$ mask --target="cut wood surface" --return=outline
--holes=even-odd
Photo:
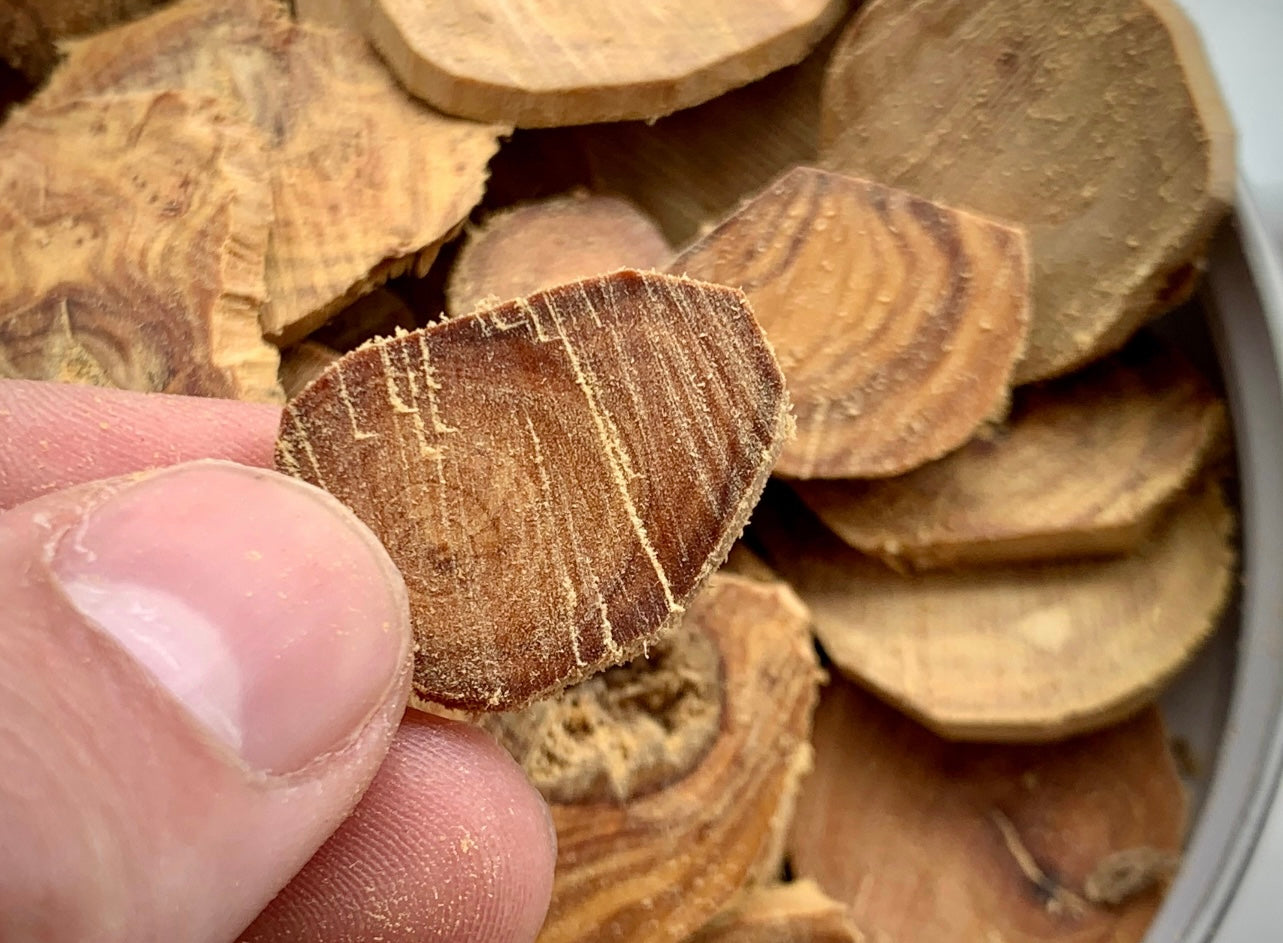
[[[621,0],[514,3],[509,0],[374,0],[370,4],[367,32],[405,87],[444,112],[478,120],[510,123],[522,127],[543,127],[656,117],[702,102],[800,60],[840,18],[847,0],[761,0],[748,4],[721,4],[683,0],[652,0],[643,7]]]
[[[1048,740],[1098,728],[1130,714],[1151,699],[1211,634],[1231,587],[1234,556],[1231,540],[1234,522],[1218,488],[1209,484],[1181,502],[1147,542],[1130,556],[1072,563],[1038,564],[903,575],[852,549],[820,525],[793,496],[762,505],[754,515],[754,533],[765,543],[767,562],[794,586],[813,612],[817,637],[837,668],[876,691],[944,736],[961,739],[1004,741]]]
[[[1120,346],[1143,321],[1183,300],[1215,226],[1233,201],[1234,135],[1197,35],[1172,0],[989,0],[870,0],[851,23],[834,53],[825,89],[820,142],[823,164],[1023,225],[1029,231],[1034,269],[1034,313],[1029,349],[1016,374],[1019,383],[1061,374]]]
[[[520,297],[560,284],[625,268],[645,270],[661,267],[669,261],[673,252],[653,222],[631,203],[619,197],[580,193],[529,203],[491,215],[481,226],[470,232],[451,270],[446,294],[450,315],[466,314],[488,298],[494,302]]]
[[[92,32],[140,16],[168,0],[40,0],[33,2],[11,0],[0,4],[0,61],[9,63],[30,80],[38,83],[46,77],[57,61],[59,43],[64,40]]]
[[[798,435],[783,451],[776,473],[795,478],[872,477],[899,474],[965,444],[983,421],[1006,408],[1012,366],[1023,350],[1028,316],[1027,258],[1022,234],[999,223],[922,200],[910,194],[850,177],[797,167],[674,260],[669,271],[743,288],[781,362],[796,410]]]
[[[809,636],[806,610],[788,588],[718,573],[698,596],[658,659],[614,669],[586,683],[592,690],[568,689],[555,702],[534,705],[521,715],[504,719],[500,737],[540,782],[540,771],[621,767],[641,772],[626,793],[609,787],[566,802],[551,796],[551,811],[558,838],[558,856],[551,907],[538,943],[681,940],[726,907],[744,884],[773,875],[791,817],[799,779],[810,766],[809,729],[821,675]],[[698,638],[710,649],[704,657],[683,656]],[[692,735],[697,749],[673,748]],[[621,741],[631,736],[636,751]]]
[[[814,724],[815,770],[804,782],[788,847],[796,875],[814,878],[827,893],[851,906],[852,920],[874,941],[937,943],[944,940],[1021,943],[1139,943],[1153,917],[1183,841],[1187,814],[1186,800],[1157,710],[1151,708],[1117,727],[1059,744],[1023,747],[947,743],[849,684],[837,681],[824,691]],[[1115,904],[1099,898],[1105,887],[1119,892]],[[1127,860],[1139,867],[1119,868]]]
[[[864,943],[865,939],[853,922],[847,907],[827,896],[812,880],[801,880],[788,883],[752,888],[746,891],[726,910],[689,939],[689,943]]]
[[[319,342],[306,340],[298,344],[281,351],[280,379],[285,395],[291,398],[295,396],[329,366],[341,357],[340,352]]]
[[[277,380],[278,354],[259,334],[259,312],[266,296],[264,268],[272,215],[266,170],[253,130],[210,99],[172,92],[74,102],[41,111],[18,111],[0,131],[0,376],[79,382],[137,390],[275,401],[282,398]]]
[[[1161,511],[1184,490],[1226,431],[1225,408],[1213,389],[1177,349],[1148,337],[1139,337],[1120,354],[1067,378],[1018,389],[1008,421],[983,433],[952,454],[897,478],[874,481],[799,481],[797,491],[827,526],[854,547],[898,567],[921,568],[1117,554],[1135,548],[1151,530]]]
[[[339,361],[285,408],[277,451],[278,467],[333,492],[375,531],[407,579],[418,646],[414,686],[423,700],[466,709],[508,710],[634,655],[679,617],[687,600],[730,550],[758,496],[791,423],[782,376],[742,294],[730,289],[667,276],[626,271],[578,282],[409,334],[368,344]]]
[[[143,89],[187,88],[221,96],[243,109],[262,134],[270,169],[275,216],[268,266],[269,306],[263,318],[264,333],[282,345],[296,342],[353,299],[401,271],[425,272],[443,239],[458,227],[483,194],[487,163],[503,129],[445,117],[408,98],[359,35],[293,24],[282,7],[268,0],[189,0],[153,15],[71,45],[68,58],[36,101],[44,106],[76,97]]]

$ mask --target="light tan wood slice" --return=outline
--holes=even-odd
[[[367,33],[406,88],[444,112],[482,121],[510,123],[522,127],[546,127],[656,117],[703,102],[800,60],[840,18],[847,0],[762,0],[749,4],[692,3],[681,0],[652,0],[643,7],[620,0],[603,0],[589,4],[571,0],[531,3],[502,0],[372,0]]]
[[[853,922],[847,907],[829,897],[812,881],[806,879],[787,883],[748,889],[739,896],[730,907],[689,938],[689,943],[864,943],[865,939]]]
[[[558,839],[558,856],[551,907],[538,943],[588,943],[604,939],[650,943],[660,927],[664,939],[681,940],[727,906],[745,883],[763,879],[777,863],[800,779],[810,765],[809,728],[821,678],[803,604],[782,584],[767,585],[718,573],[694,599],[678,630],[655,649],[655,657],[613,669],[519,714],[486,721],[549,797]],[[578,779],[578,795],[559,795],[555,786]]]
[[[1023,350],[1028,316],[1027,260],[1023,235],[1004,225],[869,182],[809,168],[795,168],[673,261],[669,271],[743,288],[772,343],[786,375],[797,416],[798,437],[784,449],[776,473],[797,478],[872,477],[900,474],[964,444],[987,418],[1006,407],[1012,366]]]
[[[1137,943],[1143,938],[1178,859],[1187,819],[1186,801],[1157,710],[1152,708],[1118,726],[1064,743],[1032,747],[954,744],[942,740],[850,684],[837,681],[824,691],[814,724],[815,770],[803,785],[789,844],[794,873],[815,879],[827,893],[851,906],[852,919],[873,941],[937,943],[944,940],[1019,943]]]
[[[268,0],[188,0],[144,19],[70,46],[68,58],[37,101],[51,103],[74,97],[142,89],[183,87],[221,95],[241,106],[266,137],[276,217],[267,271],[271,303],[263,318],[263,333],[283,346],[299,340],[348,303],[390,277],[409,270],[423,275],[440,245],[479,200],[501,128],[445,117],[408,98],[357,34],[293,24],[280,6]]]
[[[662,275],[623,271],[571,284],[409,334],[373,342],[344,357],[286,406],[277,447],[278,468],[332,491],[375,531],[407,579],[417,643],[415,686],[421,699],[463,709],[509,710],[636,654],[679,618],[689,598],[728,552],[759,495],[791,422],[782,376],[742,294],[730,289]]]
[[[1211,234],[1233,200],[1234,134],[1195,30],[1172,0],[1101,0],[1087,8],[1073,0],[972,1],[964,0],[872,0],[863,6],[835,50],[824,96],[820,146],[825,165],[1024,225],[1029,231],[1034,267],[1034,317],[1028,351],[1016,374],[1019,383],[1061,374],[1120,346],[1140,324],[1186,297]]]
[[[468,235],[451,270],[447,287],[447,304],[450,315],[466,314],[485,301],[497,302],[519,297],[563,283],[624,268],[647,270],[664,266],[673,253],[654,223],[629,201],[610,195],[592,195],[582,191],[547,200],[528,203],[493,214]]]
[[[266,295],[264,273],[272,206],[260,144],[254,129],[226,112],[217,101],[175,92],[73,102],[43,111],[18,111],[0,131],[0,376],[78,382],[136,390],[280,401],[277,350],[262,341],[257,320]]]
[[[342,356],[340,352],[319,342],[306,340],[281,351],[280,380],[286,397],[291,398],[295,396],[330,365]]]
[[[1166,522],[1131,556],[1073,563],[1038,564],[904,575],[854,551],[818,523],[797,500],[763,504],[754,518],[755,532],[766,544],[766,561],[793,585],[814,613],[816,636],[839,670],[873,689],[944,736],[959,739],[1001,741],[1044,741],[1098,728],[1124,717],[1148,703],[1211,634],[1233,583],[1232,517],[1217,486],[1208,484],[1180,502]]]
[[[40,0],[36,2],[11,1],[0,4],[0,61],[9,63],[30,80],[37,83],[43,80],[57,63],[59,41],[89,33],[139,16],[163,4],[167,0]]]
[[[1225,437],[1225,407],[1211,386],[1176,348],[1143,335],[1114,357],[1060,380],[1019,389],[1008,421],[982,432],[966,446],[941,459],[896,478],[874,481],[799,481],[797,491],[822,521],[849,544],[896,567],[918,569],[1116,554],[1134,549],[1152,530],[1162,511],[1178,496]]]

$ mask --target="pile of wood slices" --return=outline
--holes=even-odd
[[[277,465],[340,495],[379,535],[406,576],[418,638],[415,691],[423,703],[463,712],[495,733],[550,801],[560,843],[554,898],[541,941],[1140,941],[1180,860],[1188,804],[1154,699],[1211,633],[1233,584],[1235,522],[1224,493],[1227,417],[1214,387],[1147,323],[1188,298],[1232,195],[1233,137],[1195,34],[1169,0],[870,0],[854,10],[841,0],[514,4],[488,0],[298,0],[294,13],[268,0],[185,0],[172,5],[77,2],[78,18],[16,24],[2,53],[40,87],[0,125],[0,375],[88,382],[140,390],[285,401]],[[56,68],[50,35],[105,26],[123,12],[145,16],[65,44]]]

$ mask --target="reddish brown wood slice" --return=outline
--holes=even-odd
[[[911,943],[1002,940],[1011,943],[1134,943],[1142,939],[1161,899],[1161,889],[1180,851],[1187,815],[1185,798],[1157,711],[1152,708],[1118,727],[1059,744],[1031,747],[954,744],[940,739],[848,683],[836,682],[824,691],[814,722],[815,769],[803,784],[789,844],[794,873],[815,879],[828,894],[850,905],[853,920],[872,939]],[[1092,903],[1102,879],[1115,870],[1120,856],[1149,861],[1147,882],[1140,873],[1114,905]]]
[[[798,436],[782,453],[777,473],[798,478],[873,477],[899,474],[964,444],[984,420],[1005,408],[1013,365],[1023,351],[1028,315],[1027,259],[1022,235],[1010,227],[865,181],[807,168],[796,168],[679,256],[669,270],[742,288],[779,356],[797,412]]]
[[[1213,389],[1176,348],[1142,337],[1116,357],[1060,380],[1017,390],[1009,419],[944,458],[896,478],[877,481],[799,481],[797,491],[823,522],[852,546],[896,566],[920,568],[1114,554],[1133,549],[1149,534],[1163,509],[1182,492],[1224,435],[1226,411]]]
[[[286,407],[277,448],[278,467],[334,492],[378,533],[407,580],[418,642],[415,688],[428,701],[469,709],[509,709],[635,654],[675,619],[706,576],[724,558],[758,496],[790,424],[783,379],[741,293],[689,280],[626,271],[561,287],[417,332],[371,343],[339,361]]]

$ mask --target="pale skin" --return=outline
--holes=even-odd
[[[50,940],[341,941],[369,939],[515,943],[534,940],[547,908],[556,849],[545,805],[517,767],[488,736],[473,728],[404,709],[409,690],[410,639],[403,587],[378,548],[330,498],[268,472],[279,414],[276,407],[0,380],[0,642],[0,849],[24,848],[20,855],[0,854],[0,937]],[[219,688],[220,668],[199,664],[148,668],[149,650],[124,644],[102,627],[137,614],[112,602],[115,574],[139,566],[162,570],[183,600],[249,600],[233,610],[259,613],[262,624],[232,626],[232,686]],[[147,632],[168,631],[164,601],[147,611]],[[301,558],[288,542],[301,527],[319,550]],[[171,469],[125,485],[107,480],[158,467]],[[230,735],[219,726],[228,698],[235,708]],[[110,539],[120,533],[147,535],[124,547]],[[192,526],[194,504],[209,511],[209,521]],[[184,465],[213,457],[238,465]],[[177,660],[194,660],[188,639]]]

